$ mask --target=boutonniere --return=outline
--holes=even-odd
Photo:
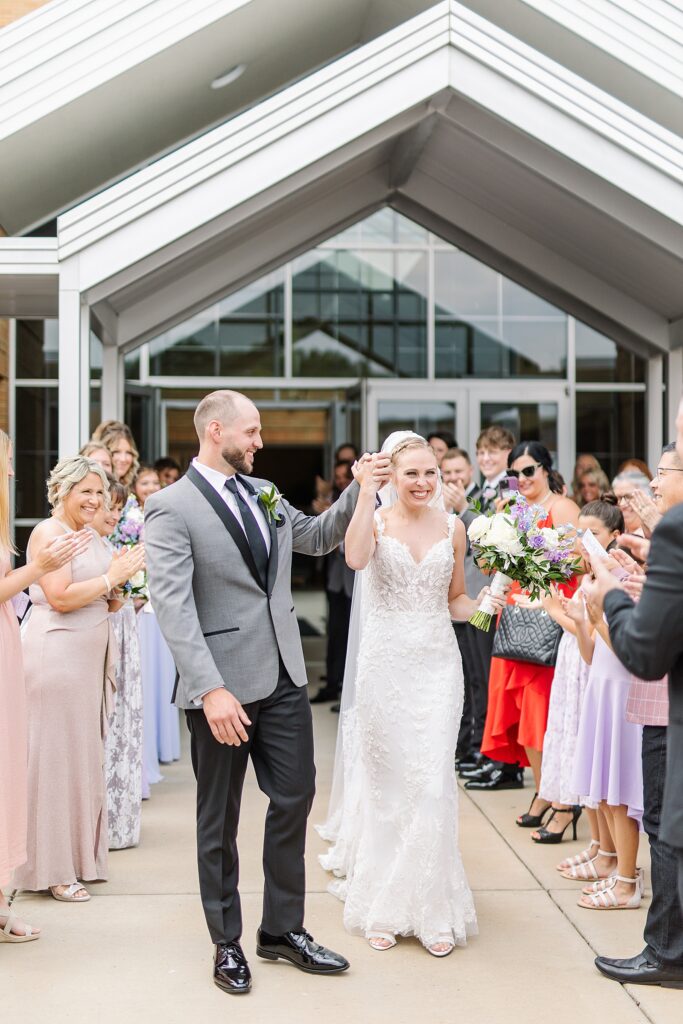
[[[260,487],[258,494],[258,499],[262,506],[267,516],[268,522],[280,522],[281,516],[277,511],[277,507],[278,503],[283,496],[274,485]]]

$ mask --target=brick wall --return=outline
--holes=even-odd
[[[0,28],[30,13],[36,9],[46,4],[49,0],[0,0]]]

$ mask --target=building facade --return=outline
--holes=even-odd
[[[547,444],[568,476],[577,452],[593,451],[611,473],[630,455],[653,462],[670,432],[683,380],[683,172],[676,34],[665,30],[666,3],[630,4],[631,14],[608,0],[586,2],[587,19],[546,0],[510,0],[509,4],[359,2],[340,25],[338,4],[321,0],[308,26],[298,0],[230,0],[186,6],[153,0],[118,20],[102,0],[55,0],[0,33],[10,72],[0,84],[0,175],[9,186],[0,192],[0,313],[9,317],[0,349],[6,352],[4,421],[16,439],[18,540],[43,513],[44,478],[58,454],[76,450],[100,417],[127,417],[147,459],[168,451],[186,461],[194,449],[190,413],[198,397],[217,386],[235,387],[253,396],[262,409],[267,443],[258,467],[301,501],[315,473],[328,471],[333,448],[346,439],[373,449],[392,428],[450,429],[470,451],[481,427],[495,421]],[[39,146],[62,140],[50,175],[22,181],[22,161]],[[77,30],[83,59],[106,53],[97,68],[73,81],[64,26]],[[253,54],[256,25],[268,24],[260,49],[279,53],[275,32],[290,33],[292,42],[281,68]],[[149,106],[166,73],[177,106]],[[69,174],[60,164],[66,140],[80,157]],[[224,66],[228,38],[235,64]],[[192,47],[196,59],[178,73]]]

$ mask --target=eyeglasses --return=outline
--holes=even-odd
[[[632,495],[631,494],[625,495],[618,497],[617,502],[618,506],[625,508],[630,507],[631,503],[631,499]]]
[[[542,464],[534,464],[534,465],[526,467],[520,470],[509,469],[506,475],[516,478],[523,476],[527,478],[532,478],[538,469],[542,467]]]
[[[657,477],[662,477],[668,473],[675,472],[683,473],[683,469],[680,469],[672,467],[657,467],[656,473]]]

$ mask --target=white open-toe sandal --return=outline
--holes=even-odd
[[[0,932],[0,942],[21,943],[35,940],[40,937],[40,933],[35,933],[30,925],[24,925],[25,930],[25,934],[13,934],[12,930],[14,923],[18,921],[17,916],[10,911],[7,921],[4,927]]]
[[[90,895],[82,884],[78,882],[74,882],[67,886],[67,888],[61,893],[55,892],[60,886],[51,886],[50,889],[51,894],[55,900],[70,903],[83,903],[87,902],[91,899]],[[75,896],[81,890],[87,893],[85,896]]]
[[[451,954],[455,947],[450,934],[448,934],[437,940],[438,941],[431,946],[425,945],[426,950],[434,957],[442,958]],[[443,945],[447,948],[438,951],[435,947],[438,945]]]
[[[394,935],[382,932],[371,932],[366,935],[369,944],[374,950],[383,951],[393,948],[397,943]]]

